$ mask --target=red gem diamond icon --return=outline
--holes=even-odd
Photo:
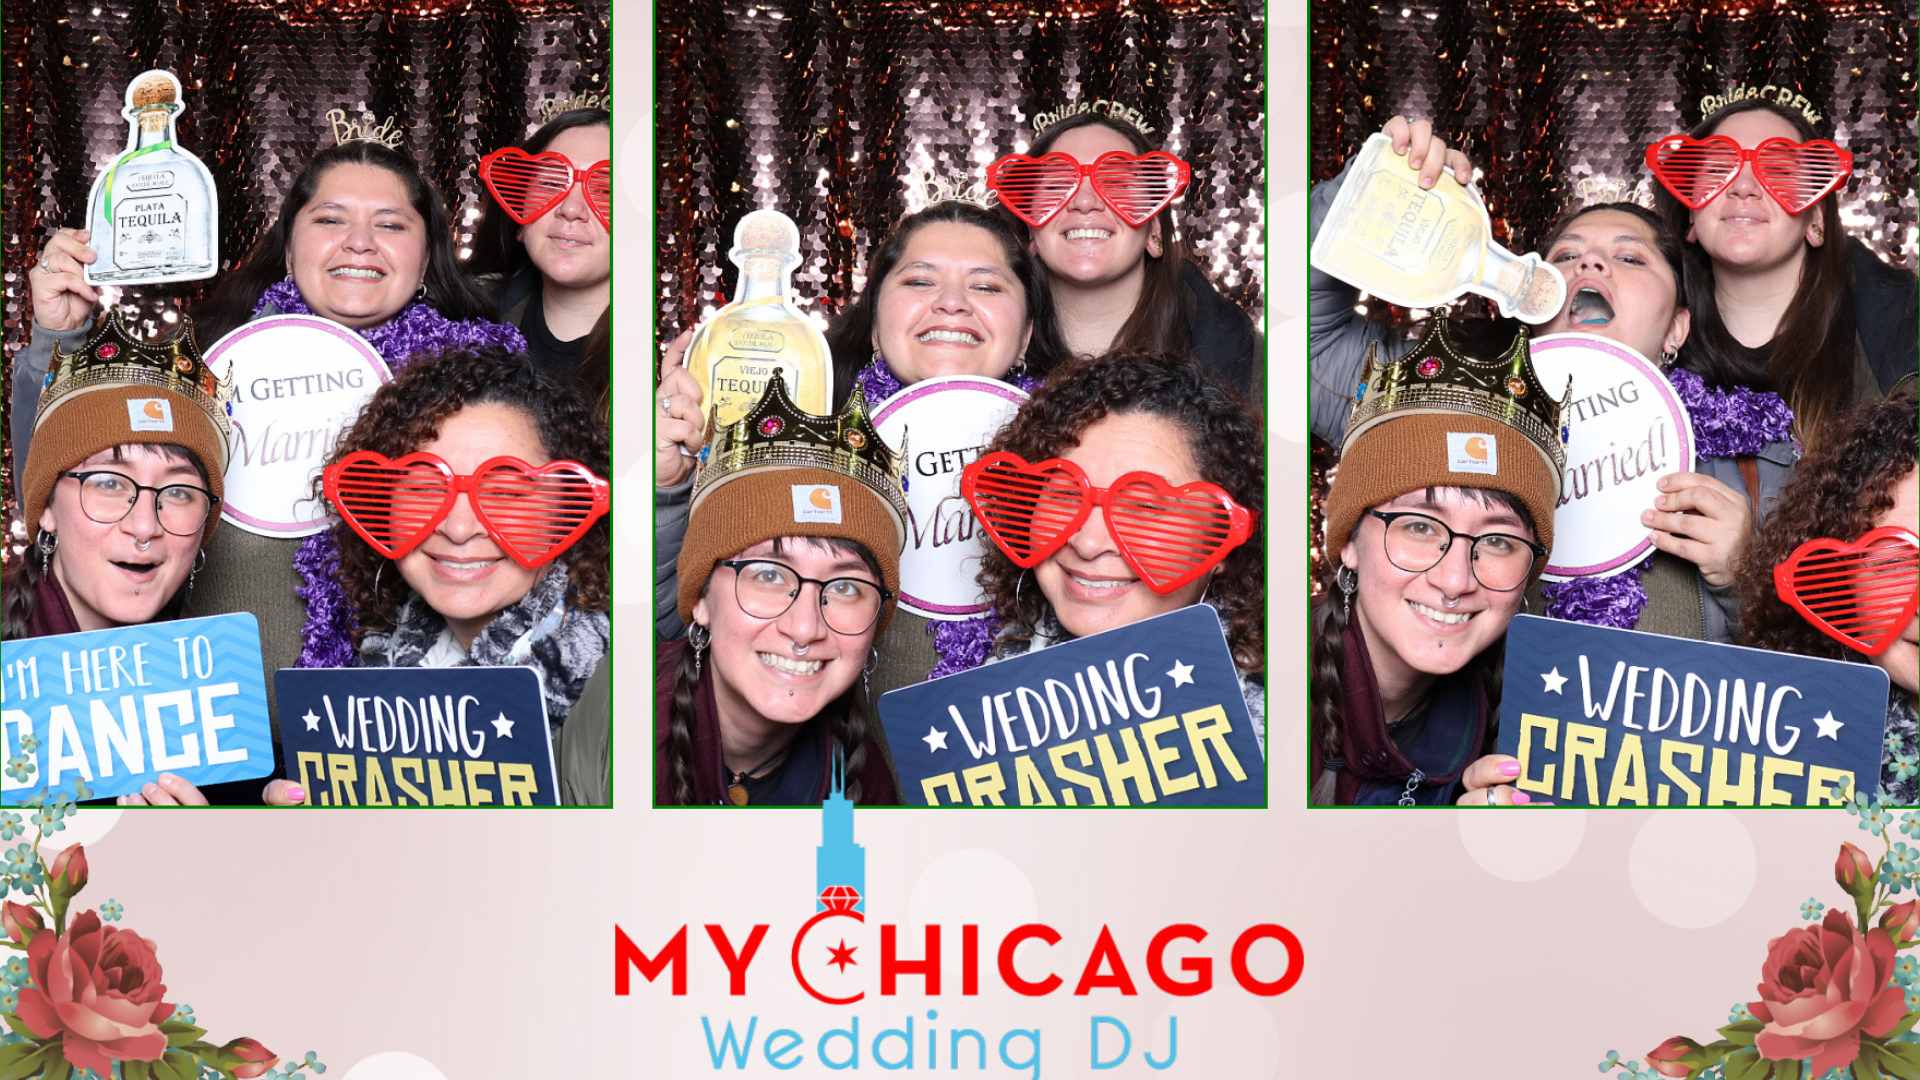
[[[770,437],[778,435],[784,427],[783,421],[778,417],[770,416],[763,419],[759,426],[759,431],[763,436]]]
[[[1417,374],[1425,378],[1431,378],[1439,372],[1441,365],[1439,359],[1432,357],[1426,357],[1416,367]]]
[[[111,342],[101,345],[97,350],[97,354],[101,360],[111,360],[119,354],[119,347]]]
[[[861,901],[861,894],[855,887],[844,885],[834,885],[823,889],[819,897],[820,902],[827,912],[839,913],[852,912]]]

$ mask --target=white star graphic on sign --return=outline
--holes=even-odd
[[[509,720],[502,711],[492,723],[496,730],[497,737],[504,738],[511,738],[514,721]]]
[[[930,753],[947,750],[947,736],[945,732],[934,728],[930,728],[928,734],[921,740],[928,745]]]
[[[1541,675],[1543,682],[1543,693],[1561,694],[1567,677],[1560,674],[1556,666],[1548,672]]]
[[[1837,720],[1829,709],[1823,716],[1813,719],[1817,729],[1817,737],[1838,740],[1839,731],[1844,726],[1843,722]]]
[[[1192,676],[1193,666],[1177,660],[1168,673],[1174,687],[1192,685],[1194,681]]]
[[[317,732],[319,728],[320,717],[310,709],[300,718],[305,724],[308,732]]]

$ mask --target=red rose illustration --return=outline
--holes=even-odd
[[[153,944],[133,931],[103,926],[93,910],[79,914],[64,935],[37,934],[27,950],[31,983],[20,992],[16,1014],[39,1039],[63,1036],[63,1055],[69,1064],[109,1076],[113,1061],[156,1061],[167,1051],[167,1038],[157,1027],[173,1013],[174,1006],[162,1001],[165,990]]]
[[[1862,934],[1842,911],[1830,909],[1822,925],[1797,928],[1771,940],[1757,990],[1760,1000],[1748,1004],[1750,1012],[1765,1025],[1754,1043],[1759,1055],[1770,1060],[1812,1059],[1812,1076],[1822,1076],[1830,1069],[1851,1065],[1858,1055],[1861,1036],[1885,1037],[1905,1014],[1904,993],[1891,983],[1895,946],[1891,936],[1881,928]]]
[[[250,1037],[243,1037],[227,1043],[222,1049],[240,1062],[233,1070],[236,1080],[249,1080],[265,1075],[278,1061],[277,1056],[265,1046]]]
[[[1661,1076],[1672,1078],[1686,1078],[1692,1070],[1685,1062],[1686,1058],[1701,1051],[1701,1045],[1683,1036],[1673,1036],[1646,1054],[1648,1065]]]
[[[1920,936],[1920,901],[1910,900],[1892,906],[1885,911],[1880,919],[1879,926],[1888,932],[1897,947],[1913,941]]]

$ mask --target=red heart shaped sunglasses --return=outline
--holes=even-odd
[[[1920,606],[1920,535],[1902,526],[1879,527],[1850,542],[1821,536],[1804,542],[1773,569],[1777,596],[1821,631],[1849,648],[1873,657],[1886,653]]]
[[[1096,196],[1133,229],[1142,227],[1186,189],[1192,177],[1189,165],[1168,152],[1155,150],[1142,155],[1110,150],[1091,164],[1083,164],[1064,152],[1055,151],[1037,158],[1022,154],[1007,155],[988,165],[987,186],[1011,212],[1034,229],[1043,226],[1069,204],[1083,178],[1089,179]]]
[[[1732,186],[1742,166],[1749,164],[1760,187],[1789,214],[1799,214],[1842,185],[1851,173],[1852,155],[1828,139],[1802,143],[1782,137],[1770,138],[1748,150],[1727,135],[1713,135],[1701,140],[1682,134],[1666,136],[1648,146],[1644,158],[1652,173],[1673,196],[1692,210],[1702,209]]]
[[[1108,529],[1123,560],[1156,594],[1169,594],[1199,578],[1250,537],[1257,516],[1216,485],[1200,480],[1175,487],[1156,474],[1138,470],[1124,475],[1106,489],[1091,486],[1083,470],[1071,462],[1057,457],[1033,465],[1015,453],[1000,451],[981,457],[963,470],[960,490],[989,538],[1015,565],[1031,569],[1055,553],[1079,530],[1096,506],[1105,510]]]
[[[479,174],[483,183],[496,201],[517,224],[526,225],[540,218],[562,203],[577,182],[582,188],[587,204],[604,227],[610,229],[611,173],[609,160],[602,160],[586,169],[576,169],[565,155],[550,150],[532,156],[515,146],[488,153],[479,163]]]
[[[513,456],[497,456],[482,463],[472,474],[458,475],[439,456],[419,451],[393,460],[378,452],[361,450],[327,466],[323,474],[323,493],[349,527],[381,555],[399,560],[419,546],[450,513],[459,494],[468,495],[475,518],[506,555],[528,570],[544,566],[573,545],[610,507],[609,485],[580,462],[558,461],[536,468]]]

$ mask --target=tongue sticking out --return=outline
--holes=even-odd
[[[1615,318],[1614,309],[1604,296],[1590,288],[1583,288],[1576,292],[1569,304],[1569,321],[1576,326],[1606,326]]]

